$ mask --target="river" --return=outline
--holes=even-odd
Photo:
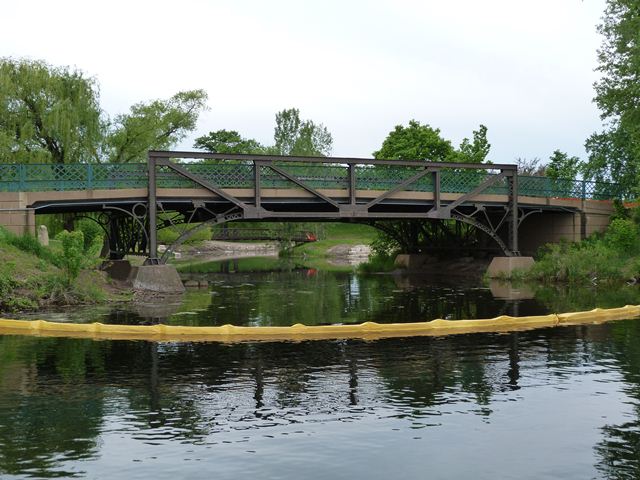
[[[598,325],[544,329],[507,334],[475,334],[366,341],[358,340],[247,343],[110,341],[0,335],[0,476],[4,478],[176,478],[373,479],[638,478],[640,474],[640,320],[627,320]],[[182,301],[130,308],[122,305],[39,313],[39,318],[76,322],[147,323],[159,321],[179,325],[272,325],[417,321],[435,318],[484,318],[502,314],[533,314],[640,303],[638,286],[567,291],[544,289],[532,293],[525,290],[443,279],[383,275],[359,276],[354,273],[284,267],[276,272],[215,273],[196,277],[208,287],[189,290]]]

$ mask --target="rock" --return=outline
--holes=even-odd
[[[41,224],[38,228],[38,242],[43,246],[48,246],[49,244],[49,239],[48,230],[46,226]]]

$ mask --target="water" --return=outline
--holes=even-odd
[[[280,478],[284,479],[493,478],[638,478],[640,471],[640,321],[630,320],[598,325],[546,329],[508,334],[479,334],[366,341],[354,340],[265,343],[152,343],[140,341],[101,341],[13,336],[0,336],[0,478]],[[59,320],[146,323],[168,313],[167,323],[200,325],[229,323],[267,325],[341,323],[364,321],[414,321],[437,317],[492,316],[501,313],[544,313],[557,307],[591,307],[593,302],[639,303],[636,288],[574,292],[538,291],[536,299],[526,299],[526,292],[512,290],[510,299],[495,298],[487,287],[434,285],[432,280],[296,270],[283,272],[208,276],[210,288],[190,291],[183,304],[163,305],[165,311],[87,310],[50,315]]]

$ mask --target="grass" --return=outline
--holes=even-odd
[[[316,259],[327,258],[329,249],[338,245],[357,245],[361,244],[368,245],[376,238],[377,233],[376,229],[367,225],[346,223],[330,223],[322,224],[323,235],[319,241],[302,244],[290,250],[290,255]]]
[[[0,298],[0,311],[13,311],[30,310],[55,305],[98,303],[108,300],[109,296],[106,292],[108,285],[106,277],[100,272],[88,270],[83,271],[70,282],[67,273],[55,264],[59,262],[61,249],[58,243],[54,242],[54,248],[41,246],[33,236],[17,236],[0,227]]]
[[[621,282],[631,280],[636,281],[640,280],[640,228],[632,219],[618,218],[612,221],[605,233],[594,235],[578,243],[562,242],[554,244],[549,244],[539,251],[534,265],[529,270],[513,272],[510,278],[514,280],[539,282],[545,284],[590,285]]]

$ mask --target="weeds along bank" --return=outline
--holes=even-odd
[[[628,282],[633,283],[640,281],[640,212],[636,210],[626,213],[623,217],[615,218],[604,233],[593,235],[578,243],[563,242],[555,244],[549,244],[539,251],[536,257],[536,262],[530,270],[514,272],[512,279],[548,283],[560,283],[576,285],[590,285],[602,283]]]
[[[48,247],[42,246],[32,235],[18,236],[0,227],[0,311],[12,311],[33,309],[54,305],[65,305],[101,302],[107,300],[107,281],[102,273],[95,269],[99,261],[98,256],[102,243],[102,237],[89,227],[71,232],[64,231],[57,235]]]

